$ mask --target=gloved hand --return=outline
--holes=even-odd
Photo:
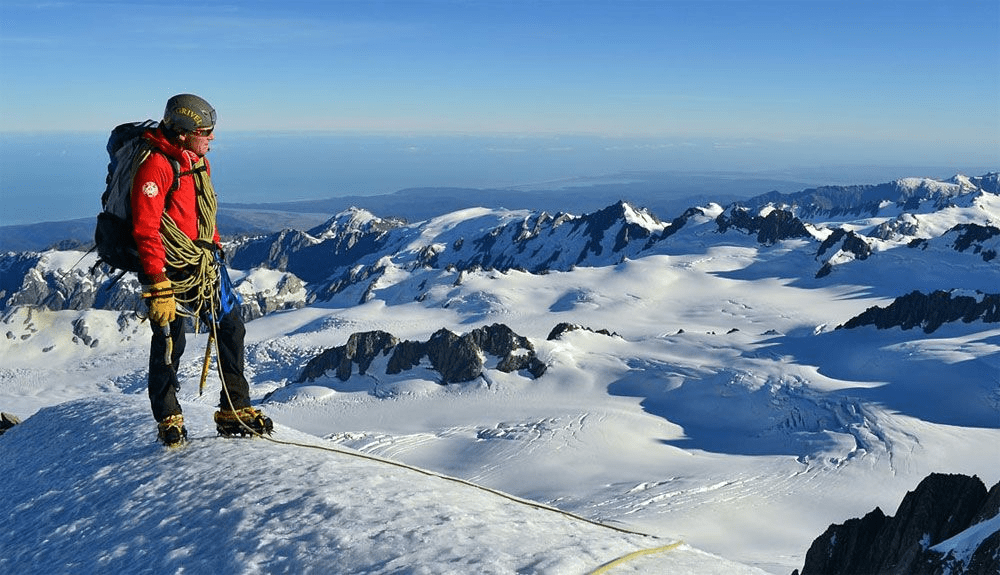
[[[149,308],[149,316],[150,320],[158,325],[167,325],[175,320],[177,315],[173,289],[170,280],[166,280],[144,287],[142,296],[146,298]]]

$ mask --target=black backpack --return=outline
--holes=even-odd
[[[107,143],[107,149],[110,159],[106,181],[106,188],[102,196],[102,211],[98,214],[95,232],[95,245],[99,258],[98,262],[118,270],[136,272],[142,271],[133,231],[130,198],[133,179],[139,166],[152,153],[159,153],[143,135],[157,127],[158,123],[152,120],[147,121],[121,124],[112,131]],[[179,185],[180,165],[175,159],[167,157],[174,170],[174,181],[167,193],[165,202],[169,202],[170,196]]]

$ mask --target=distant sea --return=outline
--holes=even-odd
[[[366,135],[310,132],[276,133],[227,132],[220,130],[209,154],[216,190],[222,203],[261,203],[388,194],[407,188],[438,187],[556,189],[582,181],[634,171],[687,171],[742,172],[815,184],[879,183],[906,176],[949,177],[951,173],[912,173],[900,168],[800,168],[792,171],[774,168],[781,162],[808,166],[811,157],[798,145],[769,143],[764,157],[760,146],[722,146],[710,141],[675,141],[651,138],[608,138],[593,136],[482,136]],[[93,217],[99,209],[107,168],[106,132],[18,134],[0,132],[0,226]]]

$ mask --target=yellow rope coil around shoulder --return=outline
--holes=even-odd
[[[218,278],[218,270],[212,251],[205,247],[214,243],[217,200],[210,178],[206,171],[197,169],[204,167],[204,157],[193,166],[196,172],[192,175],[195,179],[198,219],[198,239],[193,240],[180,230],[175,221],[165,212],[161,222],[161,236],[168,266],[175,269],[184,269],[191,274],[173,283],[176,301],[197,320],[207,303],[211,310],[215,310],[215,300],[218,296],[217,284]]]

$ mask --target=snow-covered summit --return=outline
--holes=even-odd
[[[318,241],[321,241],[350,233],[364,234],[376,231],[385,231],[400,226],[403,222],[394,218],[383,219],[364,209],[354,207],[339,213],[323,224],[311,229],[307,233]]]
[[[902,199],[918,194],[923,194],[927,196],[953,196],[977,190],[978,186],[974,185],[968,177],[961,175],[957,175],[948,181],[941,181],[930,178],[919,178],[915,177],[903,178],[896,180],[897,187],[903,192]]]

